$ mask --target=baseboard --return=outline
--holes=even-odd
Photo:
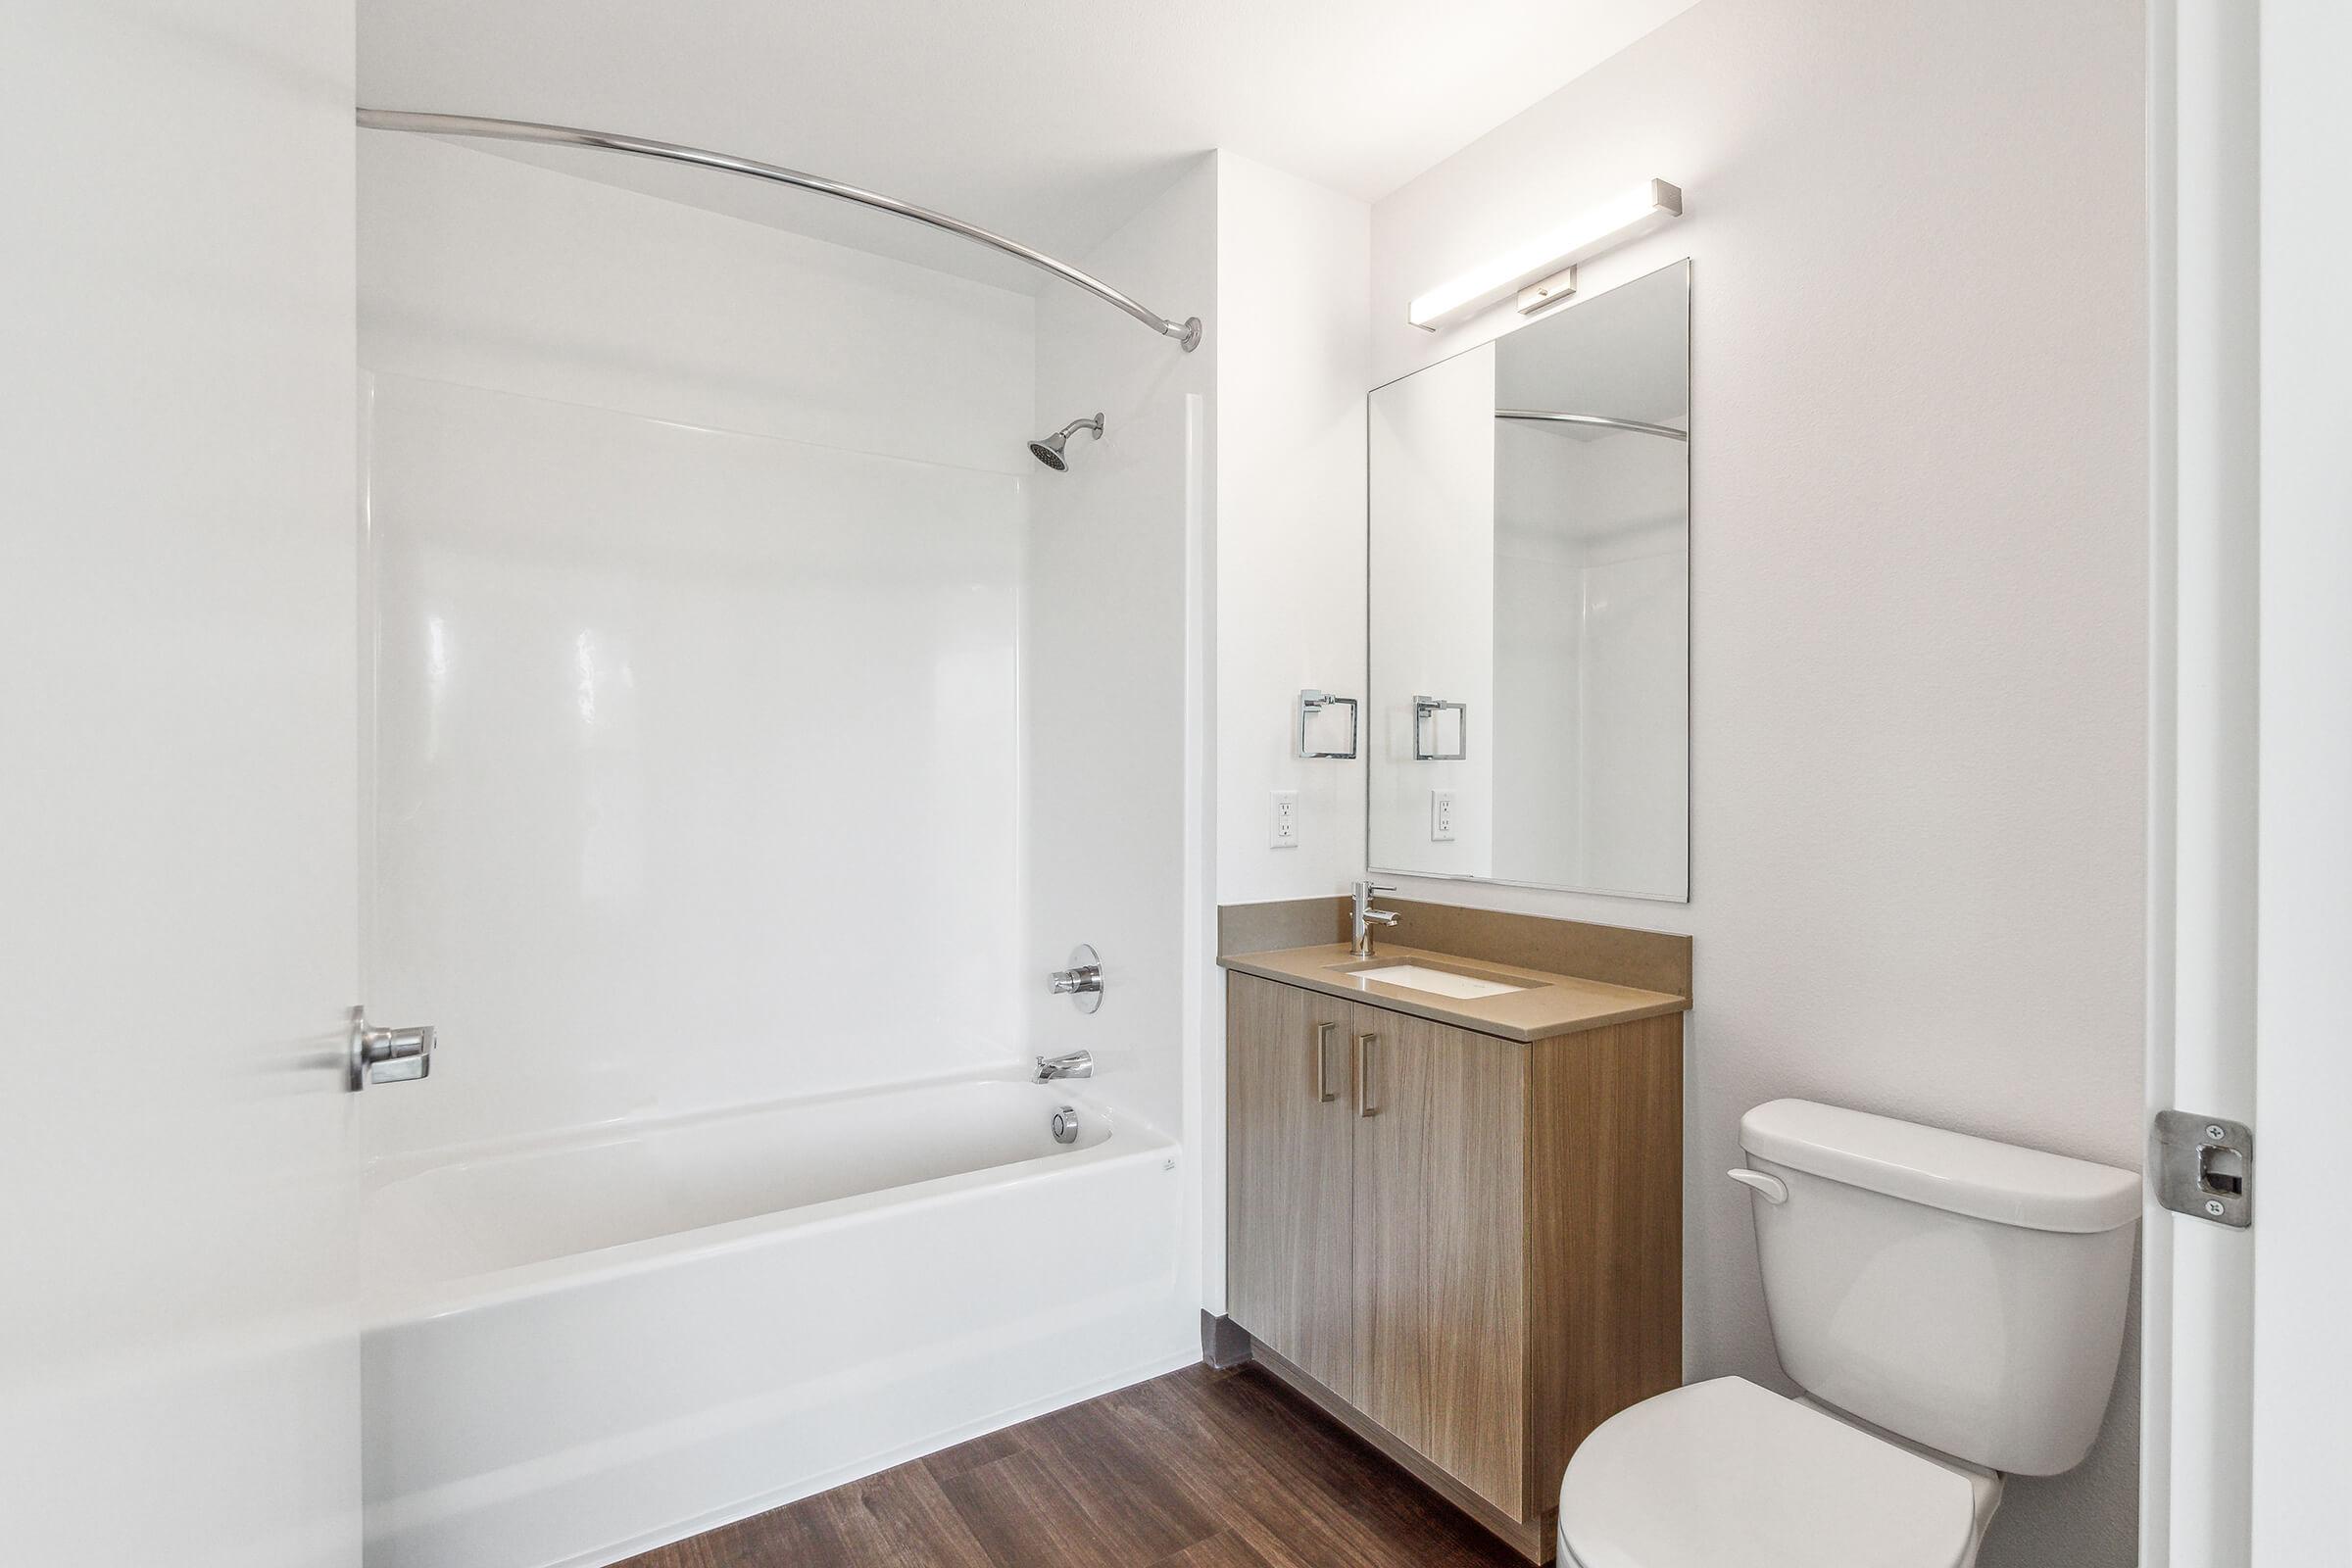
[[[1209,1313],[1204,1309],[1201,1314],[1202,1349],[1201,1360],[1213,1370],[1224,1371],[1253,1358],[1255,1343],[1248,1332],[1230,1318]]]
[[[637,1537],[625,1543],[547,1563],[542,1568],[607,1568],[639,1555],[821,1494],[1031,1419],[1200,1363],[1200,1357],[1188,1351],[1161,1356],[1103,1378],[1090,1380],[892,1450],[863,1458],[812,1479],[722,1506],[704,1515]]]

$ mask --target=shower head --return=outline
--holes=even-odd
[[[1103,434],[1103,416],[1100,412],[1091,418],[1075,419],[1054,434],[1029,443],[1028,450],[1041,464],[1057,472],[1067,470],[1065,450],[1069,437],[1081,430],[1090,430],[1098,442]]]

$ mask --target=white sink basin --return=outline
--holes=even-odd
[[[1498,982],[1429,967],[1407,961],[1390,965],[1351,971],[1357,979],[1410,988],[1456,999],[1482,999],[1531,989],[1526,986]]]

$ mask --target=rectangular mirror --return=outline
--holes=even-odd
[[[1688,260],[1552,313],[1512,333],[1377,389],[1369,395],[1369,567],[1368,864],[1377,871],[1494,881],[1676,901],[1688,900],[1690,268]]]

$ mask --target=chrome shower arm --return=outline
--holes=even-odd
[[[704,149],[617,133],[553,124],[474,116],[369,109],[357,110],[357,122],[363,128],[597,149],[704,168],[782,184],[891,213],[965,238],[1046,271],[1109,303],[1161,334],[1176,339],[1186,353],[1198,347],[1202,328],[1199,317],[1180,322],[1158,316],[1125,294],[1064,263],[1007,237],[952,217],[873,191],[792,169]]]

